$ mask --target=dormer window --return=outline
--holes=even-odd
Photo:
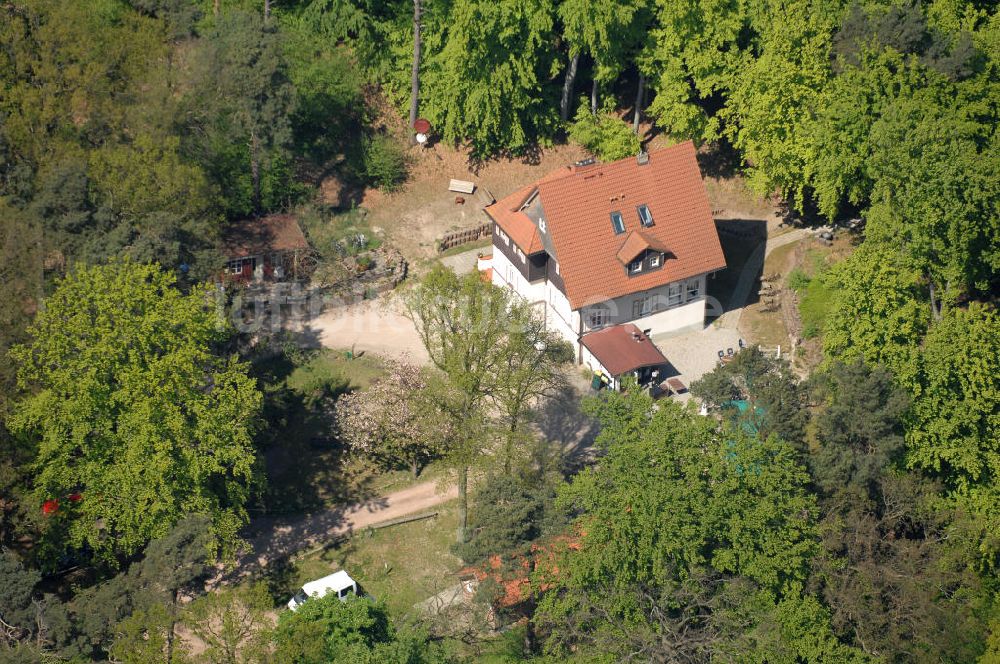
[[[660,254],[656,253],[652,253],[649,257],[649,264],[650,268],[655,268],[660,266],[661,262],[661,258]]]
[[[638,259],[631,262],[628,267],[630,274],[635,274],[641,272],[642,268],[642,259]]]
[[[623,234],[625,230],[622,214],[618,211],[610,212],[610,216],[615,235]]]
[[[638,205],[637,209],[638,213],[642,226],[647,227],[653,226],[653,219],[650,211],[646,204]]]

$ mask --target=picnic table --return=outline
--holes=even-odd
[[[672,392],[679,394],[687,390],[687,388],[684,384],[679,378],[673,377],[674,378],[669,378],[666,382]]]

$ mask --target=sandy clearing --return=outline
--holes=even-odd
[[[429,357],[411,320],[404,315],[399,302],[392,297],[332,309],[311,320],[308,325],[310,332],[315,334],[322,346],[334,349],[354,348],[355,353],[367,352],[397,359],[404,359],[417,364],[428,364]]]

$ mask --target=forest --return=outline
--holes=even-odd
[[[153,662],[1000,662],[1000,86],[1000,12],[991,0],[4,0],[0,5],[0,504],[0,661]],[[469,164],[535,160],[550,147],[576,142],[604,161],[634,155],[642,145],[639,122],[669,142],[691,139],[758,196],[779,200],[800,225],[857,223],[852,252],[820,277],[831,296],[819,330],[823,357],[807,376],[752,347],[690,386],[711,416],[652,400],[637,390],[585,399],[581,408],[599,424],[597,463],[568,473],[537,454],[527,403],[547,393],[565,356],[523,363],[536,341],[529,313],[482,283],[435,270],[413,277],[406,299],[433,366],[394,377],[423,400],[391,406],[412,436],[358,435],[398,390],[365,404],[343,384],[323,382],[301,404],[218,319],[212,300],[224,229],[232,222],[316,204],[320,183],[335,177],[350,210],[352,192],[406,187],[413,120],[427,118],[437,142],[466,154]],[[438,458],[459,478],[463,521],[454,555],[469,565],[496,565],[495,614],[510,627],[486,644],[393,612],[384,602],[320,600],[272,620],[279,593],[263,582],[206,591],[206,580],[235,559],[241,532],[269,495],[263,455],[279,433],[313,399],[342,408],[346,442],[409,470]],[[523,332],[512,336],[457,315],[442,322],[431,306],[470,300]],[[512,580],[525,585],[519,602],[500,601]],[[497,363],[471,362],[485,348],[497,348]],[[195,634],[204,648],[186,649],[180,634]]]

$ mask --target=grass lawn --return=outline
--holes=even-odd
[[[286,599],[305,582],[319,578],[343,568],[378,600],[385,602],[395,617],[415,613],[414,605],[459,582],[456,573],[464,564],[450,552],[457,525],[457,506],[454,501],[438,507],[438,517],[372,531],[363,531],[334,547],[302,558],[275,573],[269,580],[274,597]]]
[[[832,265],[842,259],[850,250],[850,242],[845,239],[839,239],[832,248],[813,243],[807,248],[802,261],[789,275],[788,286],[796,290],[799,296],[799,311],[803,328],[803,338],[810,339],[819,337],[830,309],[834,292],[826,277]]]
[[[376,356],[366,354],[360,357],[347,358],[352,349],[322,349],[306,362],[295,368],[287,378],[287,384],[290,389],[303,393],[329,382],[338,380],[346,382],[346,389],[351,391],[366,389],[371,383],[385,372],[382,360]]]

